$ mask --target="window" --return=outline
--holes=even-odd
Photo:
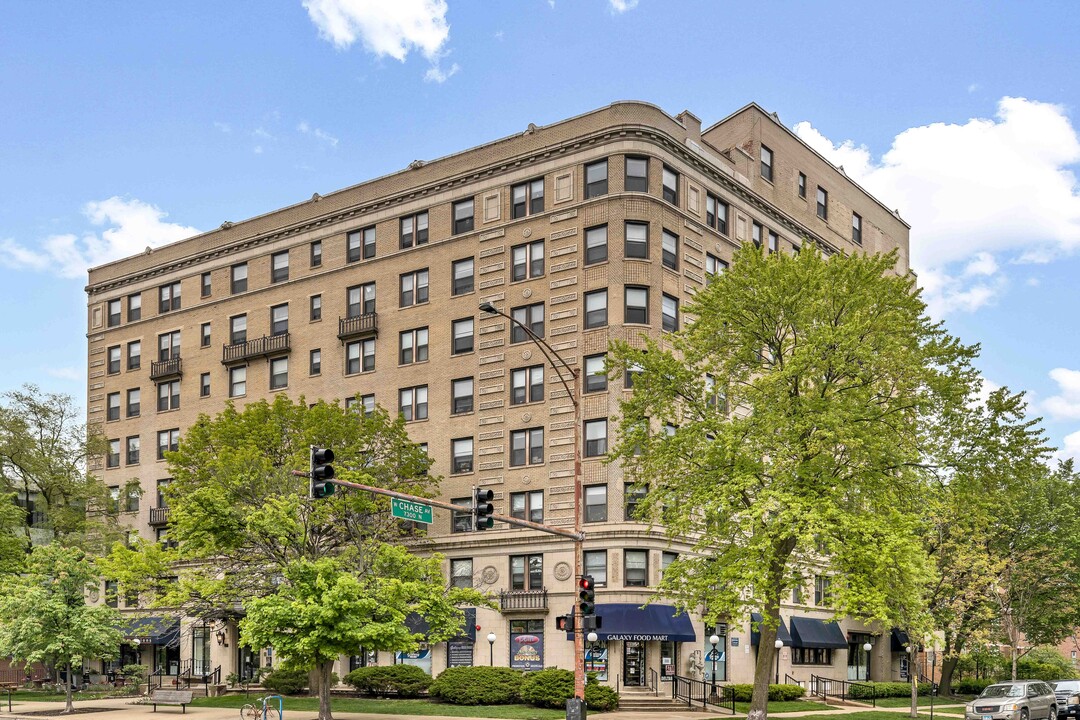
[[[607,289],[602,289],[585,293],[584,298],[585,317],[584,328],[588,329],[607,326]]]
[[[515,322],[511,323],[511,343],[520,343],[530,339],[528,333],[519,325],[525,325],[535,336],[544,337],[544,303],[538,303],[511,309],[511,317]]]
[[[120,464],[120,439],[110,439],[108,442],[108,450],[106,458],[106,468],[117,468]]]
[[[473,562],[472,558],[466,558],[462,559],[450,559],[450,572],[451,586],[459,588],[473,588]]]
[[[798,197],[805,199],[806,197],[806,190],[807,178],[804,173],[800,172],[798,175],[798,179],[797,188]]]
[[[314,349],[309,352],[309,375],[316,376],[321,374],[321,349]]]
[[[400,299],[399,306],[403,308],[428,302],[429,295],[428,290],[429,276],[428,269],[424,269],[400,275]]]
[[[238,315],[230,318],[230,344],[234,345],[246,342],[247,337],[246,333],[247,329],[246,315]]]
[[[624,568],[625,586],[630,587],[644,587],[648,586],[648,554],[646,550],[624,550]]]
[[[229,373],[229,381],[230,385],[229,394],[230,397],[243,397],[246,393],[246,366],[230,368]]]
[[[823,648],[791,647],[791,663],[794,665],[828,665],[832,664],[832,649]]]
[[[282,304],[271,308],[271,335],[276,336],[288,333],[288,304]]]
[[[661,556],[661,578],[667,570],[678,558],[678,553],[669,551],[662,551]]]
[[[585,438],[585,457],[596,457],[601,456],[607,453],[607,418],[588,420],[584,422]]]
[[[208,322],[201,325],[200,342],[200,347],[209,347],[211,343],[211,323]]]
[[[852,213],[852,240],[857,244],[862,245],[862,219],[860,215],[856,213]]]
[[[162,412],[172,410],[179,409],[180,405],[180,380],[174,380],[174,381],[159,383],[157,387],[157,408],[158,412]]]
[[[513,186],[511,190],[511,218],[515,219],[543,212],[544,208],[544,181],[542,177],[531,181]]]
[[[636,192],[648,192],[648,159],[643,157],[638,157],[626,156],[625,183],[625,190]]]
[[[322,314],[322,309],[321,294],[319,295],[314,295],[309,297],[309,318],[311,322],[320,321]]]
[[[270,390],[279,390],[288,387],[288,356],[271,359],[270,364]]]
[[[512,281],[518,281],[526,279],[539,277],[544,274],[544,240],[540,240],[525,244],[512,247]]]
[[[452,380],[451,385],[451,414],[461,414],[473,412],[474,407],[474,381],[472,377]]]
[[[362,285],[351,287],[347,289],[347,318],[353,318],[374,313],[375,312],[376,290],[376,286],[374,282],[370,282]]]
[[[706,275],[706,285],[710,284],[713,280],[714,276],[718,275],[726,270],[728,266],[726,262],[711,254],[706,254],[706,261],[705,265]]]
[[[180,331],[172,332],[159,335],[159,361],[164,361],[180,357]]]
[[[648,491],[647,487],[636,485],[633,483],[625,483],[624,488],[624,492],[625,512],[624,519],[630,521],[636,521],[639,519],[637,514],[639,506],[646,496]]]
[[[648,259],[648,225],[644,223],[630,222],[625,223],[625,237],[624,256],[628,258],[635,258]]]
[[[539,590],[543,588],[543,554],[533,554],[531,555],[510,556],[510,570],[511,590]]]
[[[769,252],[773,253],[777,252],[779,245],[779,239],[777,233],[771,230],[767,231],[767,247]]]
[[[679,174],[670,168],[664,165],[662,176],[663,180],[663,199],[670,203],[678,205],[678,186]]]
[[[542,489],[533,491],[510,493],[510,516],[516,518],[542,524],[544,515],[544,501]]]
[[[246,291],[248,286],[248,269],[247,262],[231,266],[231,293],[236,294]]]
[[[428,211],[423,212],[410,216],[401,218],[399,223],[400,233],[400,245],[401,249],[405,249],[415,246],[427,244],[428,240]]]
[[[118,299],[107,302],[107,327],[115,327],[121,325],[121,301]]]
[[[474,280],[475,266],[473,257],[456,261],[452,265],[452,295],[456,296],[472,292],[474,289]]]
[[[107,350],[107,370],[108,374],[116,374],[120,372],[121,364],[121,349],[119,345],[117,346],[109,347]]]
[[[729,208],[728,204],[711,194],[707,194],[706,211],[706,221],[709,226],[715,229],[724,235],[728,235],[728,222]]]
[[[511,394],[510,401],[511,405],[539,402],[544,399],[544,365],[537,365],[532,367],[515,369],[511,371]]]
[[[322,241],[314,241],[310,243],[310,265],[312,268],[321,266],[322,262]]]
[[[587,393],[603,391],[607,389],[607,376],[605,366],[606,358],[606,354],[602,353],[584,357],[584,392]]]
[[[803,604],[803,589],[801,585],[796,585],[792,590],[791,600],[792,604]]]
[[[624,373],[624,388],[629,389],[633,388],[635,381],[635,377],[643,372],[642,366],[638,363],[632,362],[627,367]]]
[[[375,256],[376,245],[375,244],[376,238],[375,225],[347,233],[347,262],[354,262],[363,259],[369,259]]]
[[[474,350],[474,318],[467,318],[453,321],[452,325],[453,341],[452,353],[453,355],[469,353]]]
[[[141,411],[141,388],[134,388],[127,391],[127,417],[136,417],[140,415]]]
[[[768,147],[762,144],[760,150],[760,169],[761,177],[771,183],[773,180],[773,153]]]
[[[587,265],[608,260],[608,240],[607,225],[597,226],[598,227],[588,228],[585,232],[585,264]]]
[[[815,589],[814,604],[820,606],[829,604],[830,599],[830,594],[831,578],[823,575],[817,575],[815,578]]]
[[[428,418],[428,387],[425,385],[399,389],[399,408],[406,421],[423,420]]]
[[[165,313],[175,310],[181,309],[181,282],[177,282],[159,287],[159,313]]]
[[[604,195],[608,193],[608,161],[606,159],[589,164],[585,166],[585,198],[587,199]]]
[[[201,297],[209,297],[212,293],[212,277],[210,272],[205,272],[201,274]]]
[[[607,520],[607,485],[594,485],[584,487],[584,503],[585,507],[584,522],[602,522]]]
[[[473,530],[473,516],[471,511],[467,511],[451,510],[451,533],[469,532]],[[473,498],[469,497],[451,498],[451,504],[459,506],[471,507],[473,503]]]
[[[470,198],[453,203],[453,234],[459,234],[473,230],[474,226],[474,202],[473,198]]]
[[[648,323],[648,288],[628,286],[625,289],[625,317],[624,322],[628,324],[633,323],[645,324]]]
[[[211,389],[210,372],[200,374],[200,397],[209,397],[211,393]]]
[[[544,463],[544,428],[533,428],[532,429],[511,431],[510,467],[516,467]]]
[[[158,432],[158,440],[157,459],[161,460],[165,459],[165,452],[170,450],[174,452],[178,450],[179,433],[179,429],[171,429]]]
[[[135,465],[140,463],[140,449],[141,441],[139,436],[133,436],[126,438],[126,465]],[[137,502],[135,508],[137,511]]]
[[[428,327],[400,332],[399,338],[399,364],[405,365],[428,360]]]
[[[827,204],[828,200],[828,195],[826,190],[819,186],[817,187],[817,216],[822,219],[827,221],[828,217],[828,208]]]
[[[599,587],[603,587],[607,585],[607,554],[606,550],[592,550],[583,552],[583,562],[584,574],[592,576],[595,586]]]
[[[118,392],[107,394],[107,421],[120,420],[120,393]]]
[[[360,404],[365,416],[373,413],[375,409],[375,394],[365,394],[360,397]],[[420,445],[426,454],[427,443],[424,443]],[[423,473],[426,474],[426,469]]]
[[[128,323],[133,322],[141,319],[141,294],[135,294],[128,296]]]
[[[353,374],[375,370],[375,339],[367,339],[360,341],[350,342],[346,347],[346,374]]]
[[[665,229],[662,234],[662,262],[663,266],[676,271],[678,265],[678,243],[679,239],[677,235]]]
[[[727,406],[726,397],[720,390],[714,376],[710,374],[706,374],[704,378],[705,400],[707,408],[720,408],[722,412],[727,413]]]
[[[762,225],[756,222],[752,222],[752,240],[755,246],[760,249],[762,246],[762,241],[763,229]]]
[[[471,473],[473,470],[473,437],[455,439],[451,441],[452,448],[452,473]]]
[[[105,580],[104,585],[104,601],[106,606],[113,608],[117,608],[119,595],[118,588],[118,582],[115,580]],[[110,488],[117,490],[117,499],[119,488]],[[115,502],[113,510],[115,512]]]

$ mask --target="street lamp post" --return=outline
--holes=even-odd
[[[720,637],[716,634],[712,634],[709,639],[712,649],[710,656],[712,663],[711,681],[712,685],[711,690],[711,698],[716,698],[716,667],[719,657],[719,653],[717,646],[720,641]]]
[[[780,656],[780,652],[784,645],[784,642],[778,638],[774,643],[776,658],[776,666],[775,683],[779,685],[779,676]]]
[[[576,537],[574,541],[574,576],[579,579],[582,575],[583,553],[583,535],[581,529],[582,492],[580,435],[581,431],[581,411],[579,398],[580,380],[580,373],[572,367],[541,337],[525,324],[502,311],[489,302],[483,302],[478,306],[481,312],[501,316],[521,329],[542,352],[563,386],[572,404],[574,411],[574,474],[574,530]],[[582,643],[574,642],[575,664],[574,662],[575,697],[583,699],[585,686],[584,651]],[[579,633],[583,624],[581,612],[575,602],[574,619],[574,626]],[[569,373],[572,385],[567,383],[563,370]]]
[[[866,662],[867,674],[866,680],[869,681],[871,680],[871,658],[872,644],[868,641],[864,643],[863,648],[866,654]]]
[[[489,643],[489,666],[493,666],[493,647],[496,640],[496,636],[494,632],[488,632],[487,639]]]

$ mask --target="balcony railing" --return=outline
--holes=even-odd
[[[226,364],[269,355],[282,352],[288,352],[291,348],[290,333],[286,332],[278,335],[265,336],[242,342],[223,346],[223,354],[222,363]]]
[[[157,526],[166,525],[169,521],[169,507],[154,507],[150,509],[150,515],[149,524],[152,526]]]
[[[500,610],[505,611],[527,611],[548,610],[547,589],[538,590],[509,590],[500,592]]]
[[[377,313],[373,312],[351,317],[339,318],[339,331],[338,335],[339,339],[344,341],[345,339],[366,336],[377,336],[378,332],[378,318]]]
[[[151,366],[150,379],[154,381],[174,376],[182,376],[182,359],[179,357],[169,359],[160,361],[152,361]]]

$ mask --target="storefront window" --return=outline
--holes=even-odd
[[[704,635],[704,681],[709,682],[723,682],[727,681],[726,662],[727,636],[726,638],[727,625],[720,625],[715,627],[706,625]],[[714,634],[719,635],[719,641],[716,646],[718,656],[714,659],[712,655],[713,648],[708,639]]]
[[[596,673],[596,679],[602,682],[608,680],[608,649],[606,641],[598,641],[598,642],[586,645],[585,660],[585,667],[586,673]]]
[[[679,643],[672,641],[661,641],[660,646],[661,663],[660,668],[660,679],[664,682],[670,682],[674,676],[678,674],[679,666]]]
[[[536,670],[543,669],[543,654],[544,622],[541,618],[537,620],[511,620],[510,625],[510,668],[520,670]]]

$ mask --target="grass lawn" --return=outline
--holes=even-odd
[[[948,697],[936,696],[933,699],[935,707],[945,705],[962,705],[973,699],[973,696],[964,695],[960,696],[950,696]],[[879,707],[910,707],[910,697],[892,697],[888,698],[880,698],[876,701]],[[918,696],[918,703],[919,707],[929,707],[932,699],[928,696]]]
[[[841,715],[832,715],[825,713],[818,715],[813,715],[799,716],[797,720],[834,720],[839,717],[845,720],[902,720],[908,716],[896,713],[895,711],[870,711],[850,713],[845,713]],[[929,714],[925,713],[919,713],[919,720],[929,720]],[[707,720],[730,720],[730,716],[725,717],[721,716],[710,718]]]
[[[523,705],[471,706],[460,706],[417,699],[332,698],[332,710],[341,712],[364,713],[379,713],[414,716],[444,715],[466,717],[504,718],[512,720],[554,720],[565,717],[565,710],[544,709]],[[249,698],[242,693],[209,698],[194,698],[191,705],[197,707],[238,708],[248,702],[255,702],[260,696],[253,693]],[[306,697],[287,697],[284,701],[285,711],[318,711],[318,699]]]
[[[27,690],[19,690],[12,694],[12,702],[53,702],[66,700],[66,694],[47,691]],[[77,692],[73,694],[73,701],[112,698],[134,698],[134,695],[125,695],[115,691],[109,692]],[[6,692],[0,692],[0,702],[6,703],[7,696]]]
[[[833,708],[822,703],[803,700],[795,700],[793,701],[772,701],[768,703],[768,709],[769,713],[784,712],[813,711],[831,711]],[[750,707],[750,702],[735,702],[736,713],[746,714]]]

